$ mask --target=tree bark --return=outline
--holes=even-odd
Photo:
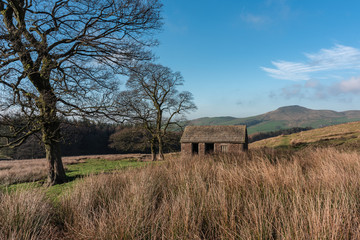
[[[157,137],[158,141],[159,149],[158,153],[159,155],[159,160],[164,160],[163,147],[163,140],[161,135],[159,133]]]
[[[162,130],[162,111],[160,106],[159,105],[155,108],[157,108],[157,112],[156,127],[156,135],[159,147],[158,152],[159,156],[159,160],[164,160],[163,147]]]
[[[151,140],[151,147],[150,145],[151,149],[152,161],[156,161],[156,156],[155,145],[155,141],[154,140],[155,139]]]
[[[47,185],[51,186],[56,184],[60,184],[66,182],[67,180],[64,169],[61,156],[60,140],[60,136],[59,123],[52,123],[53,126],[49,127],[48,129],[44,129],[43,134],[43,138],[45,146],[46,155],[46,159],[48,163],[48,174]],[[53,132],[56,136],[49,136],[49,132]],[[56,137],[59,140],[55,140]],[[54,129],[57,128],[57,130]]]
[[[50,89],[42,92],[39,98],[38,105],[40,112],[42,128],[42,139],[45,146],[46,158],[48,165],[48,174],[47,185],[52,186],[50,185],[60,184],[66,182],[67,180],[61,157],[61,152],[60,143],[61,139],[60,126],[60,122],[57,115],[56,100],[54,93]]]

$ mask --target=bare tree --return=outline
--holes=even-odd
[[[113,134],[109,138],[110,147],[122,152],[127,153],[145,153],[149,151],[149,147],[148,142],[149,138],[149,134],[145,129],[141,127],[128,125],[129,126],[119,126]]]
[[[170,125],[178,123],[177,117],[181,116],[188,111],[195,110],[196,106],[193,102],[193,97],[191,93],[187,91],[179,92],[177,88],[183,84],[184,80],[179,72],[173,72],[170,68],[155,64],[142,64],[132,69],[130,76],[126,84],[127,90],[120,93],[118,100],[119,112],[126,114],[128,120],[142,123],[145,129],[147,129],[152,137],[151,141],[153,160],[156,158],[154,148],[156,141],[158,142],[160,160],[164,159],[163,150],[163,139]]]
[[[151,55],[146,47],[156,44],[151,35],[153,29],[158,29],[161,25],[160,11],[162,6],[159,0],[0,0],[0,83],[3,96],[1,102],[3,113],[20,112],[27,118],[27,122],[16,126],[8,126],[13,133],[5,136],[8,140],[6,146],[21,144],[26,138],[35,132],[41,132],[49,168],[48,181],[50,185],[64,182],[66,177],[61,159],[60,144],[61,137],[59,116],[94,115],[99,113],[106,114],[106,109],[112,93],[116,87],[116,74],[123,74],[125,68],[137,61],[150,59]],[[7,118],[2,118],[4,124]]]
[[[146,100],[141,98],[140,93],[136,89],[131,90],[121,91],[117,97],[116,106],[117,111],[119,115],[123,121],[127,121],[136,125],[142,126],[148,133],[146,136],[147,140],[150,144],[150,149],[153,161],[157,160],[156,159],[156,153],[155,149],[156,143],[156,133],[154,125],[155,120],[155,113],[151,105]]]

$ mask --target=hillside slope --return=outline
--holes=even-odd
[[[191,125],[237,125],[246,124],[248,127],[248,133],[251,134],[258,132],[267,132],[296,127],[309,127],[316,128],[349,122],[360,121],[360,111],[351,111],[339,112],[328,110],[314,110],[295,105],[293,106],[288,106],[279,108],[276,110],[263,114],[251,117],[245,118],[222,117],[208,118],[201,118],[193,120],[188,123]]]
[[[352,122],[350,123],[340,124],[302,132],[289,135],[284,135],[262,140],[254,142],[249,145],[249,148],[253,148],[269,147],[273,148],[286,147],[291,147],[316,146],[333,146],[337,147],[346,148],[356,149],[360,147],[360,122]]]

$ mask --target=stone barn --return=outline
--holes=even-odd
[[[237,153],[242,152],[248,149],[248,140],[247,129],[245,125],[235,125],[233,126],[187,126],[185,129],[181,139],[181,150],[182,154],[187,155],[196,155],[194,154],[202,155],[214,153]]]

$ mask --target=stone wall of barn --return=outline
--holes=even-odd
[[[214,153],[223,153],[221,152],[228,153],[239,153],[244,151],[247,150],[247,144],[243,144],[225,143],[214,143]],[[192,143],[181,143],[181,153],[185,155],[192,155]],[[198,152],[199,156],[204,156],[205,154],[205,143],[198,143]]]
[[[227,143],[215,143],[214,148],[215,153],[223,153],[221,152],[228,153],[238,153],[242,152],[248,148],[245,148],[245,144],[241,144]]]
[[[185,155],[192,155],[192,144],[190,143],[181,143],[181,153]]]
[[[199,143],[198,147],[199,145],[199,156],[204,156],[205,154],[205,143]]]

